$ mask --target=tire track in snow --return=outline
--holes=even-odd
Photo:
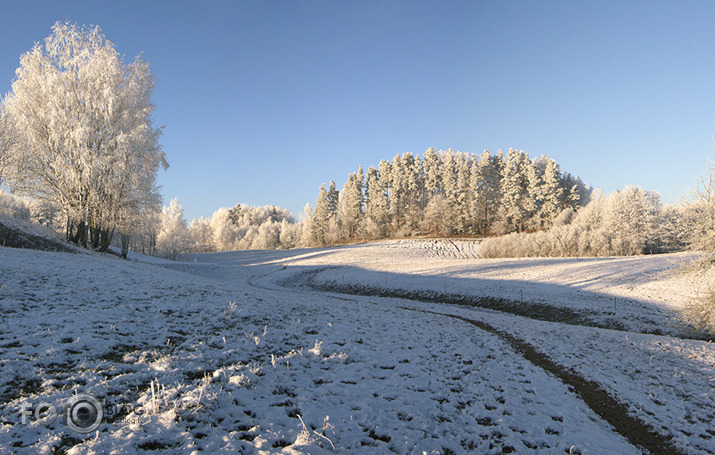
[[[460,320],[498,337],[529,362],[560,379],[572,391],[578,395],[585,404],[632,444],[642,448],[654,455],[685,455],[686,453],[672,443],[671,439],[657,432],[650,426],[631,414],[626,406],[597,383],[584,378],[572,370],[558,364],[524,340],[482,321],[475,320],[460,316],[406,307],[398,307],[406,310],[442,316]]]
[[[556,377],[566,385],[595,413],[612,426],[614,430],[635,446],[644,449],[653,455],[685,455],[688,453],[673,444],[670,438],[659,433],[649,425],[630,413],[627,406],[595,382],[585,378],[574,371],[559,364],[524,340],[508,332],[499,329],[485,322],[455,315],[401,306],[400,309],[446,317],[463,321],[497,337],[503,341],[530,363]],[[303,272],[302,284],[323,295],[327,298],[340,298],[327,293],[331,292],[376,298],[395,298],[424,301],[423,299],[406,296],[373,295],[339,286],[333,289],[323,283],[319,286],[309,282],[311,277],[325,268]],[[292,282],[297,287],[302,283]]]

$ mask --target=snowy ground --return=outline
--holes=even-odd
[[[222,453],[329,453],[336,452],[399,453],[640,453],[644,451],[603,418],[605,411],[582,396],[566,381],[516,348],[509,340],[517,339],[549,357],[557,368],[600,388],[624,406],[624,414],[651,427],[657,448],[659,435],[673,442],[660,453],[715,453],[714,396],[715,349],[706,342],[651,333],[685,336],[676,319],[677,311],[711,277],[666,271],[689,258],[681,255],[626,259],[572,260],[475,260],[474,243],[463,241],[395,241],[329,249],[281,251],[251,251],[195,255],[180,263],[123,261],[113,257],[0,248],[0,442],[0,453],[30,452],[105,453]],[[77,393],[89,393],[104,402],[107,410],[122,408],[117,416],[107,412],[100,426],[90,434],[74,433],[59,418],[48,427],[30,416],[23,425],[21,411],[46,402],[59,408]],[[587,324],[549,322],[547,310],[540,319],[461,305],[430,302],[445,297],[491,297],[530,302],[583,314]]]

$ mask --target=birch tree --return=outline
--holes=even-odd
[[[172,260],[176,259],[178,255],[188,251],[190,246],[191,241],[188,227],[183,214],[183,209],[179,203],[177,198],[173,198],[168,206],[163,208],[162,212],[160,229],[157,238],[157,249],[162,256]]]
[[[42,44],[38,43],[21,57],[16,79],[2,106],[3,123],[17,133],[8,146],[11,157],[5,176],[10,189],[51,203],[62,210],[67,220],[67,239],[103,251],[108,247],[115,229],[131,222],[156,195],[155,179],[159,168],[169,167],[158,141],[162,130],[154,126],[151,116],[154,109],[151,96],[155,83],[148,64],[139,57],[129,64],[124,63],[114,44],[106,39],[99,27],[80,27],[74,24],[57,22],[52,28],[52,33]],[[3,132],[3,145],[9,137]]]

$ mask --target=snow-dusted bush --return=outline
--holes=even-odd
[[[549,230],[534,233],[512,234],[485,240],[479,245],[479,254],[483,257],[538,257],[553,256],[557,257],[576,256],[618,256],[660,252],[676,246],[678,242],[671,238],[668,231],[662,228],[663,222],[675,223],[677,216],[672,208],[664,211],[658,194],[629,186],[622,190],[614,192],[607,199],[600,193],[596,193],[590,203],[575,213],[564,211],[555,219],[554,224]]]
[[[709,288],[703,295],[695,299],[686,305],[681,314],[685,323],[694,329],[703,332],[711,334],[715,334],[715,289]],[[711,262],[708,266],[712,266]]]

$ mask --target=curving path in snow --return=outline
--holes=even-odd
[[[453,270],[482,266],[462,244],[459,255],[412,242],[389,242],[333,249],[218,253],[192,256],[187,262],[128,262],[101,256],[0,249],[0,391],[0,453],[65,451],[69,453],[236,453],[328,453],[337,452],[405,453],[643,453],[636,444],[650,447],[652,452],[713,453],[715,446],[711,433],[714,359],[711,345],[699,341],[541,321],[482,309],[393,298],[342,294],[306,287],[306,279],[319,273],[323,284],[335,282],[394,287],[402,282],[428,290],[434,283],[413,272],[409,267],[432,267],[438,284],[457,286]],[[75,434],[59,421],[47,426],[32,421],[22,425],[20,414],[23,403],[62,403],[76,392],[92,394],[111,404],[132,404],[127,412],[107,419],[90,435]],[[655,433],[641,442],[586,401],[574,381],[597,386],[624,408],[612,412],[645,424]],[[573,373],[574,379],[560,377],[556,370]]]

